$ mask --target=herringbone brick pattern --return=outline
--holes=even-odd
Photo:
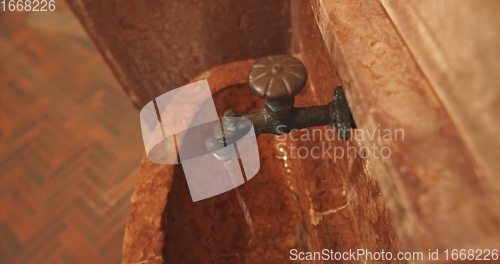
[[[135,176],[143,150],[137,111],[132,106],[95,49],[70,11],[62,1],[57,1],[57,11],[53,13],[1,12],[0,17],[1,37],[0,118],[0,263],[120,263],[122,240]]]

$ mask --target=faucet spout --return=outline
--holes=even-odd
[[[305,128],[333,124],[335,121],[332,116],[330,110],[333,107],[331,103],[327,105],[307,107],[297,108],[293,108],[289,115],[285,116],[281,115],[277,115],[265,108],[261,110],[249,113],[249,114],[243,116],[252,122],[257,136],[264,133],[278,135],[291,132],[289,131]]]

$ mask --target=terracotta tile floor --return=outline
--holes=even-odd
[[[120,263],[125,222],[129,208],[129,201],[143,149],[138,117],[138,111],[134,109],[81,27],[63,1],[57,1],[57,11],[52,13],[2,12],[0,16],[1,37],[0,60],[0,263]]]

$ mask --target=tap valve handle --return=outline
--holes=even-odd
[[[253,93],[269,102],[281,101],[282,103],[291,101],[293,106],[293,97],[300,92],[306,84],[307,78],[307,72],[303,63],[294,57],[289,55],[276,55],[262,58],[256,61],[249,71],[248,80],[249,87]]]

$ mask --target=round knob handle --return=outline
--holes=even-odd
[[[302,90],[307,80],[307,72],[305,67],[301,61],[289,55],[277,55],[275,56],[270,56],[257,60],[249,71],[248,82],[251,89],[257,96],[267,100],[276,100],[291,99]]]

